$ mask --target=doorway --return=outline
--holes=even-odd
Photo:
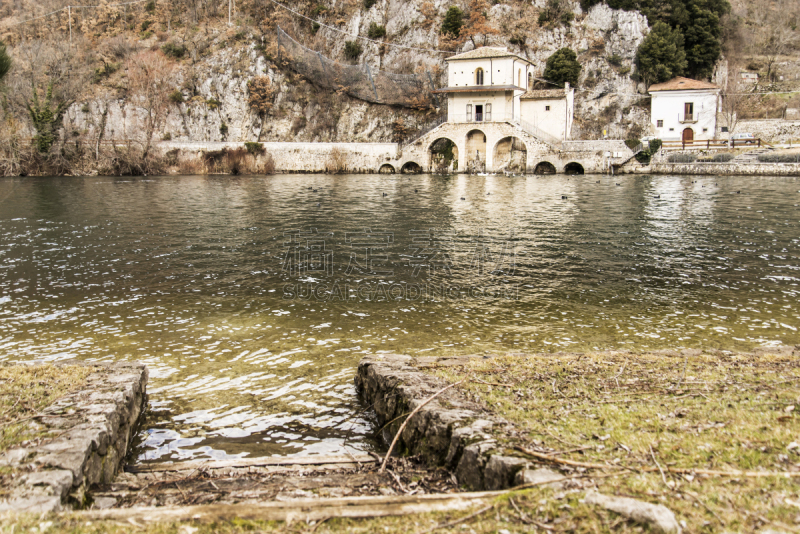
[[[483,105],[476,105],[475,108],[475,121],[478,122],[482,122],[483,120]]]
[[[683,132],[682,137],[683,143],[686,144],[692,144],[693,142],[693,130],[690,128],[686,128]]]

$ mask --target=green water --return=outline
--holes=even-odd
[[[767,345],[800,343],[797,297],[800,274],[800,184],[796,178],[648,177],[487,177],[282,175],[270,177],[34,178],[0,180],[0,358],[7,360],[142,360],[150,366],[150,410],[136,450],[141,460],[330,453],[373,447],[371,422],[358,405],[352,381],[357,361],[366,354],[392,350],[411,354],[707,347],[735,350]]]

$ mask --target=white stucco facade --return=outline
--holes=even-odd
[[[665,83],[652,86],[649,92],[651,96],[651,125],[656,136],[665,141],[690,140],[707,140],[715,138],[717,113],[719,96],[719,88],[710,83],[680,78]]]
[[[505,48],[482,47],[448,58],[448,85],[437,91],[447,95],[448,111],[447,123],[464,124],[466,129],[488,122],[512,122],[523,126],[534,135],[539,132],[550,143],[569,139],[574,112],[574,90],[570,88],[549,90],[532,90],[533,65],[527,60],[510,52]],[[466,153],[469,159],[482,152],[477,148]]]
[[[567,84],[565,89],[553,90],[529,91],[520,97],[521,108],[521,118],[526,122],[560,140],[569,140],[571,136],[571,131],[574,115],[574,89]]]

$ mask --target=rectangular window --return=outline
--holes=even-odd
[[[550,106],[548,105],[546,106],[545,107],[545,111],[550,111]]]
[[[728,127],[726,126],[722,126],[721,128],[721,132],[723,133],[727,133],[728,131]]]
[[[708,128],[703,128],[703,132],[707,132],[708,130]]]
[[[468,122],[472,122],[472,105],[467,103],[466,108],[466,121]]]
[[[693,119],[693,103],[689,102],[686,102],[684,108],[684,120],[687,121],[692,121]]]
[[[658,128],[662,128],[664,125],[664,121],[662,120],[657,120],[657,126]]]
[[[485,120],[487,121],[491,121],[492,105],[493,104],[487,103],[485,106]]]

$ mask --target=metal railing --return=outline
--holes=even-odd
[[[682,117],[680,113],[678,116],[678,123],[695,123],[699,121],[699,113],[691,113],[689,114],[683,114]]]
[[[562,148],[562,141],[554,136],[527,122],[521,119],[512,119],[506,121],[517,125],[522,129],[531,135],[543,141],[554,148]]]

